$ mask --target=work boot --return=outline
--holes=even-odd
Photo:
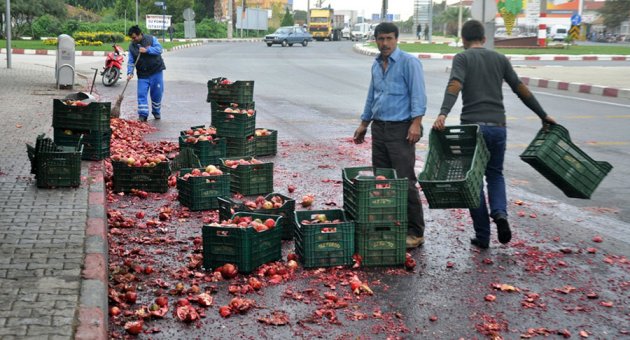
[[[147,117],[141,116],[139,116],[138,119],[139,122],[147,122]]]
[[[159,120],[161,119],[161,117],[160,113],[153,113],[154,119]]]
[[[488,249],[489,247],[489,241],[483,241],[477,238],[471,238],[470,240],[471,244],[481,249]]]
[[[497,225],[497,229],[498,239],[500,243],[505,244],[509,243],[512,237],[512,236],[508,220],[507,220],[506,216],[502,215],[497,215],[494,219],[495,224]]]
[[[408,249],[412,248],[416,248],[423,245],[424,243],[424,237],[420,236],[411,235],[407,235],[406,238],[406,246]]]

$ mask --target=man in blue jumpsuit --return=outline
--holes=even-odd
[[[165,65],[161,56],[162,52],[162,47],[156,38],[147,34],[143,34],[140,28],[136,25],[131,27],[128,32],[128,35],[132,40],[128,48],[129,54],[127,75],[128,80],[133,79],[134,67],[137,71],[138,81],[137,91],[138,111],[138,121],[147,121],[149,113],[149,106],[147,98],[149,90],[151,99],[151,112],[155,119],[161,119],[161,102],[164,90],[163,73],[165,69]]]

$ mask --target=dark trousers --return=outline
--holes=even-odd
[[[416,158],[415,151],[415,144],[409,144],[406,139],[411,122],[389,122],[373,121],[371,129],[372,137],[372,163],[374,167],[381,168],[391,168],[395,169],[398,177],[401,178],[407,177],[408,181],[408,234],[418,236],[424,236],[424,229],[425,225],[423,215],[423,211],[417,186],[417,180],[414,167]]]

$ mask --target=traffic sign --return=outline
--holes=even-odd
[[[571,25],[572,25],[576,26],[581,24],[582,19],[580,15],[576,13],[577,14],[572,15],[571,18]]]
[[[495,0],[474,0],[470,11],[473,18],[482,22],[482,23],[486,23],[490,22],[494,20],[497,13],[497,6]]]
[[[569,31],[569,35],[572,40],[576,40],[579,38],[580,34],[580,26],[576,25],[572,25]]]

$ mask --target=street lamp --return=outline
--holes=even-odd
[[[166,29],[165,24],[165,17],[166,5],[165,1],[157,1],[153,4],[155,4],[155,6],[162,7],[163,17],[163,30],[162,28],[163,33],[163,37],[162,41],[164,44],[165,40],[165,33]]]

